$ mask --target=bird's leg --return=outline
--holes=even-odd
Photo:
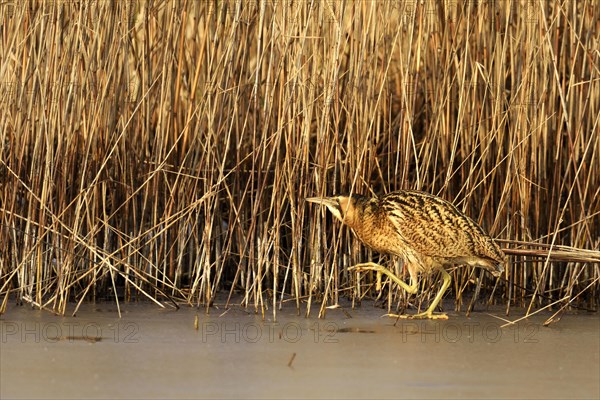
[[[388,314],[388,316],[407,319],[448,319],[448,316],[445,314],[433,314],[433,312],[441,300],[443,295],[447,289],[450,284],[451,280],[451,276],[442,268],[441,269],[443,283],[441,288],[431,304],[425,312],[420,313],[412,315],[402,314],[404,315],[396,315]]]
[[[388,269],[378,264],[371,262],[359,264],[347,269],[350,271],[376,271],[376,289],[381,291],[381,279],[382,275],[386,275],[410,294],[414,294],[417,292],[418,286],[416,279],[412,279],[412,284],[410,286],[401,280]],[[442,274],[443,283],[441,288],[432,302],[426,311],[421,313],[411,315],[407,314],[398,315],[394,314],[386,314],[390,317],[408,319],[448,319],[447,314],[433,314],[433,312],[441,300],[451,281],[451,277],[443,268],[439,268]]]
[[[378,264],[371,262],[366,263],[358,264],[352,267],[348,268],[348,271],[375,271],[377,274],[376,289],[381,291],[381,279],[382,275],[386,275],[393,281],[403,288],[407,293],[413,294],[417,292],[418,285],[415,280],[410,286],[400,279],[388,269]]]

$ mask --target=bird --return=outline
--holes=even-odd
[[[375,271],[377,279],[377,290],[381,290],[381,278],[384,274],[410,294],[418,293],[418,273],[429,275],[440,270],[443,282],[440,289],[426,311],[415,314],[392,315],[399,318],[418,319],[448,319],[447,314],[433,314],[451,282],[451,276],[444,268],[457,265],[467,265],[482,268],[488,271],[495,277],[501,276],[507,261],[506,255],[488,234],[473,220],[451,203],[437,196],[425,192],[413,190],[399,190],[384,195],[371,197],[355,194],[330,197],[308,197],[305,201],[326,206],[335,218],[351,229],[359,240],[368,247],[378,252],[393,255],[402,259],[409,272],[411,284],[407,284],[388,269],[378,264],[371,262],[363,263],[350,267],[348,271]]]

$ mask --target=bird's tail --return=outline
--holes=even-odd
[[[490,272],[493,276],[498,277],[503,273],[504,269],[505,261],[501,261],[494,259],[480,257],[475,260],[465,260],[467,264],[472,265],[470,266],[480,267]]]

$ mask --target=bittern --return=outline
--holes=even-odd
[[[307,198],[306,201],[325,205],[336,218],[351,229],[362,243],[374,250],[400,257],[407,268],[411,279],[411,285],[407,284],[385,267],[371,262],[355,265],[348,270],[357,271],[375,271],[377,275],[377,285],[379,290],[382,274],[387,276],[410,294],[416,294],[418,287],[417,277],[419,273],[429,274],[439,270],[443,280],[441,288],[426,311],[412,315],[400,315],[401,318],[414,318],[447,319],[446,314],[432,314],[451,282],[451,276],[445,271],[446,267],[454,265],[469,265],[483,268],[497,277],[502,273],[506,259],[504,253],[488,234],[475,222],[456,208],[453,204],[439,197],[424,192],[407,190],[394,192],[378,197],[366,197],[361,195]]]

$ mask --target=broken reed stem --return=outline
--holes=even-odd
[[[0,62],[0,295],[4,311],[9,296],[64,315],[70,301],[76,300],[75,312],[84,300],[141,298],[209,306],[218,294],[242,295],[244,303],[264,315],[292,299],[299,311],[321,301],[320,314],[346,296],[376,296],[366,274],[359,283],[345,268],[376,257],[328,215],[304,203],[304,197],[345,193],[384,193],[399,189],[421,189],[449,199],[505,243],[510,262],[503,282],[465,268],[452,271],[457,309],[479,283],[482,295],[509,306],[546,305],[567,297],[597,308],[600,272],[600,88],[598,44],[599,4],[590,1],[542,2],[408,2],[399,1],[267,2],[158,1],[152,2],[50,2],[33,0],[0,5],[3,30]],[[425,302],[436,287],[414,300],[388,284],[388,307]]]

